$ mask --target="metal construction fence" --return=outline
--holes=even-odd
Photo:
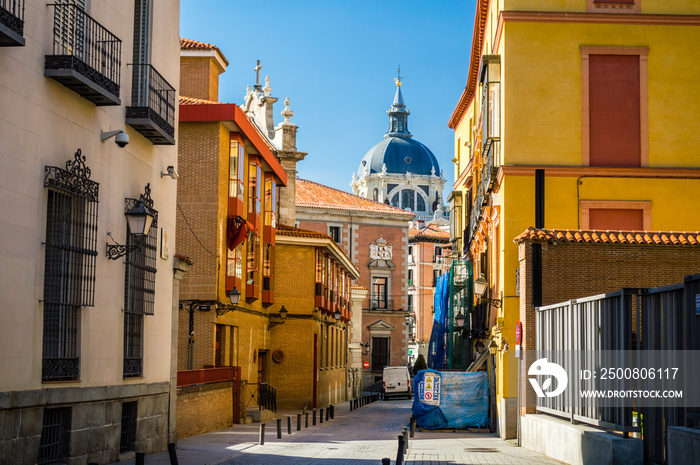
[[[623,289],[618,291],[536,308],[536,351],[549,354],[550,362],[568,365],[579,374],[580,362],[572,353],[583,352],[588,359],[603,360],[607,355],[632,351],[633,357],[639,360],[655,351],[692,351],[700,349],[700,274],[686,276],[683,283],[656,288]],[[579,399],[575,382],[568,393],[569,397],[537,397],[537,411],[622,433],[636,432],[643,433],[645,457],[646,463],[667,464],[667,429],[671,426],[700,427],[700,408],[692,406],[679,407],[662,406],[658,407],[630,406],[629,400],[621,399],[614,401],[592,397]]]

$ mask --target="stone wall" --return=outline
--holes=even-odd
[[[122,407],[123,402],[138,402],[135,450],[150,453],[165,450],[167,446],[168,422],[168,382],[147,385],[107,386],[83,388],[65,388],[1,392],[0,397],[0,463],[18,465],[33,465],[37,463],[45,410],[49,408],[61,407],[71,409],[68,429],[68,465],[84,464],[89,462],[110,463],[120,459],[120,450]]]

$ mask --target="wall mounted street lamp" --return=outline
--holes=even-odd
[[[288,315],[288,313],[287,309],[283,305],[279,311],[278,317],[279,317],[281,321],[270,321],[269,324],[268,328],[271,329],[275,326],[279,325],[280,324],[284,324],[286,319]],[[270,315],[271,318],[274,315]]]
[[[498,346],[494,340],[492,339],[488,347],[491,354],[494,355],[496,354],[498,347]]]
[[[482,354],[485,348],[484,344],[480,341],[477,341],[474,346],[475,349],[477,353]]]
[[[503,302],[499,299],[492,299],[483,297],[488,287],[488,282],[482,272],[479,277],[474,281],[474,292],[478,297],[479,302],[485,302],[498,308],[501,308]]]
[[[150,198],[150,184],[147,184],[145,193],[139,199],[135,201],[135,205],[125,212],[130,234],[137,237],[143,237],[148,235],[155,216],[150,207],[151,207],[153,202]],[[107,233],[115,244],[106,243],[108,259],[115,260],[134,250],[141,249],[142,245],[121,245],[116,242],[110,232]],[[134,201],[134,199],[127,199],[127,202]]]
[[[463,312],[459,311],[461,312],[456,316],[455,317],[455,324],[456,330],[464,330],[466,321],[466,317]]]
[[[333,315],[334,319],[337,321],[339,321],[340,320],[342,315],[340,311],[338,310],[336,310]]]
[[[369,354],[370,344],[366,342],[360,342],[360,347],[361,345],[363,355],[367,355]]]
[[[232,311],[236,309],[240,301],[241,295],[240,291],[234,286],[233,290],[227,292],[232,307],[221,307],[217,308],[217,316],[221,316],[227,312]]]

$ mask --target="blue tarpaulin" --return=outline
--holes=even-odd
[[[449,368],[450,346],[451,345],[449,299],[450,289],[450,272],[441,275],[437,279],[434,300],[434,320],[428,350],[428,359],[427,364],[429,368],[436,369],[445,369]]]
[[[489,426],[488,411],[488,378],[486,372],[447,372],[428,369],[419,371],[414,378],[413,385],[414,389],[413,414],[416,418],[417,426],[424,429],[453,429],[484,428]],[[429,379],[433,384],[427,383]]]

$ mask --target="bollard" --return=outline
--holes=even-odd
[[[309,412],[305,412],[305,428],[307,428],[308,430],[309,424]]]
[[[383,458],[382,461],[382,465],[391,465],[391,462],[390,458]]]
[[[260,423],[259,438],[259,443],[260,445],[264,445],[265,426],[265,423]]]
[[[354,401],[350,400],[350,410],[352,413],[353,409],[353,402]]]
[[[292,427],[291,416],[287,416],[287,424],[288,434],[292,435]]]
[[[416,425],[416,417],[412,415],[410,421],[410,437],[413,438],[415,433]]]
[[[353,402],[356,410],[358,407],[358,399],[356,398],[355,399],[354,397]]]
[[[282,433],[281,418],[277,418],[276,420],[277,432],[277,437],[278,439],[282,438]]]
[[[324,409],[322,408],[320,409],[319,420],[320,424],[323,424],[324,418],[323,419],[324,413]]]
[[[409,443],[408,428],[406,427],[404,427],[402,431],[402,434],[404,438],[404,450],[406,454],[409,448]]]
[[[325,418],[326,422],[329,421],[331,405],[326,408],[326,414]]]
[[[176,449],[176,445],[173,443],[168,443],[167,446],[169,455],[170,463],[172,465],[179,465],[177,457]]]
[[[405,452],[404,436],[399,434],[398,439],[398,448],[397,452],[396,465],[402,465]]]
[[[330,407],[331,411],[330,412],[330,418],[333,419],[334,419],[334,407],[332,404]]]
[[[135,455],[135,465],[144,465],[145,463],[145,452],[136,452]]]
[[[316,409],[313,409],[313,420],[312,425],[315,426],[316,424],[316,419],[317,413]]]
[[[296,415],[298,416],[297,417],[296,430],[299,431],[301,430],[301,413],[300,413]]]

